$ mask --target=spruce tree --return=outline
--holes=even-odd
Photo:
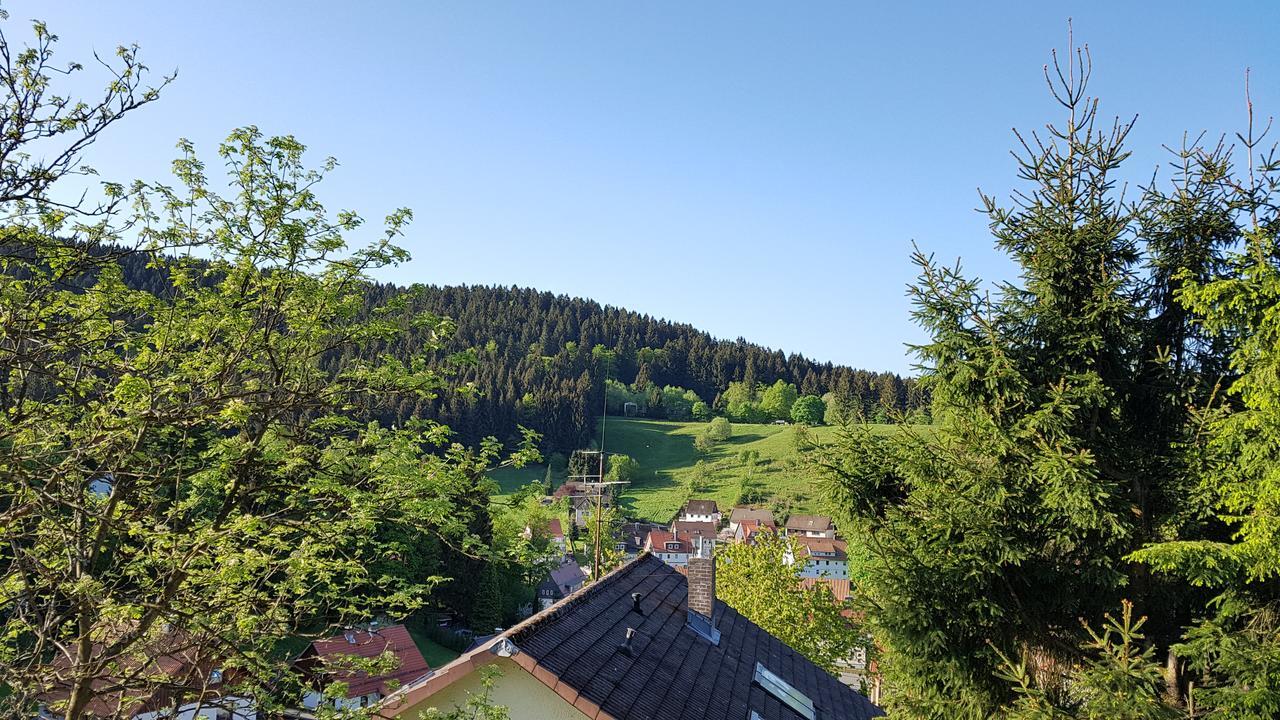
[[[1178,238],[1183,253],[1167,253],[1143,243],[1136,208],[1123,202],[1113,181],[1132,122],[1101,122],[1096,101],[1085,94],[1090,67],[1086,50],[1046,67],[1046,78],[1067,119],[1042,133],[1018,134],[1017,173],[1024,185],[1007,204],[982,196],[996,246],[1020,267],[1020,277],[988,293],[980,282],[917,251],[920,278],[912,290],[915,318],[931,339],[917,347],[922,387],[932,393],[935,428],[928,433],[907,428],[892,438],[850,429],[821,460],[833,500],[848,513],[846,529],[872,548],[873,566],[863,587],[871,625],[885,650],[886,698],[895,710],[912,717],[989,717],[1012,700],[1015,688],[999,673],[1005,656],[1026,664],[1050,697],[1069,693],[1063,671],[1081,661],[1088,639],[1079,620],[1098,624],[1128,597],[1142,615],[1170,593],[1125,557],[1167,526],[1172,504],[1155,501],[1180,491],[1177,441],[1185,420],[1191,365],[1171,365],[1165,348],[1186,346],[1185,318],[1161,325],[1152,322],[1153,308],[1181,267],[1159,276],[1149,266],[1214,255],[1219,238],[1187,232]],[[1149,640],[1162,654],[1177,638],[1176,623],[1150,629]]]
[[[471,624],[474,630],[483,634],[487,634],[502,626],[503,616],[502,617],[503,599],[498,566],[492,561],[485,564],[471,617]]]
[[[1231,243],[1227,262],[1201,263],[1200,272],[1181,271],[1172,310],[1202,317],[1203,334],[1196,347],[1212,356],[1223,344],[1230,349],[1228,368],[1218,368],[1221,390],[1197,417],[1186,463],[1195,481],[1186,491],[1183,514],[1202,519],[1197,532],[1161,538],[1133,556],[1166,577],[1180,578],[1215,595],[1187,632],[1184,643],[1173,648],[1195,682],[1188,688],[1192,703],[1206,717],[1256,720],[1280,716],[1280,484],[1280,314],[1280,164],[1273,150],[1263,153],[1251,122],[1249,134],[1240,137],[1250,161],[1247,177],[1236,177],[1223,147],[1194,153],[1188,163],[1196,191],[1163,198],[1170,217],[1194,199],[1210,197],[1204,204],[1217,209],[1212,226]]]

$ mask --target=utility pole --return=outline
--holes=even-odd
[[[596,525],[594,556],[592,572],[593,580],[598,580],[602,561],[601,541],[603,529],[602,524],[602,495],[605,487],[601,486],[598,490],[595,513]],[[602,405],[600,450],[598,472],[600,484],[604,482],[605,441],[607,425],[607,379],[608,371],[606,365],[602,387]]]
[[[603,506],[602,499],[604,494],[610,486],[629,484],[629,481],[614,481],[606,482],[602,481],[597,484],[596,494],[594,496],[595,502],[595,513],[596,531],[594,535],[594,558],[592,570],[592,581],[599,579],[602,562],[603,522]]]

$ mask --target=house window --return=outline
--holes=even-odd
[[[812,700],[781,678],[769,670],[761,663],[757,662],[753,681],[777,699],[808,720],[816,720],[816,709]]]

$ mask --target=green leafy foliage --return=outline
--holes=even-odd
[[[712,440],[718,442],[723,442],[729,440],[733,434],[733,429],[731,424],[726,418],[720,417],[712,419],[708,424],[705,430],[708,437]]]
[[[640,479],[640,465],[634,458],[624,454],[614,454],[609,457],[605,480],[615,482],[634,482]]]
[[[817,425],[823,423],[826,413],[826,405],[821,398],[813,395],[806,395],[798,398],[792,406],[789,419],[797,423],[805,425]]]
[[[1195,441],[1188,444],[1191,470],[1186,496],[1189,511],[1206,516],[1211,524],[1202,536],[1161,538],[1129,556],[1160,572],[1216,594],[1174,649],[1195,674],[1189,699],[1205,718],[1274,718],[1280,711],[1280,593],[1275,582],[1280,574],[1280,488],[1280,384],[1280,325],[1276,311],[1280,303],[1280,211],[1276,202],[1280,168],[1273,151],[1261,152],[1261,139],[1251,133],[1239,138],[1251,157],[1248,176],[1236,177],[1222,147],[1188,154],[1186,174],[1209,191],[1180,195],[1217,209],[1214,226],[1231,229],[1230,237],[1242,240],[1225,259],[1206,272],[1180,272],[1177,299],[1199,319],[1207,335],[1202,346],[1220,354],[1229,364],[1225,397],[1221,393],[1195,417]],[[1167,204],[1173,212],[1190,201]]]
[[[760,533],[755,544],[730,544],[717,547],[716,566],[716,589],[717,597],[822,668],[833,674],[837,672],[837,663],[848,659],[866,643],[857,626],[841,613],[843,609],[833,596],[829,587],[819,583],[807,589],[800,584],[801,563],[799,545],[793,540],[770,533]]]
[[[421,720],[508,720],[510,713],[508,708],[495,704],[492,699],[493,691],[502,673],[496,667],[487,666],[479,670],[482,674],[480,693],[469,693],[466,701],[460,706],[444,711],[433,707],[424,711],[421,716]]]
[[[788,383],[780,379],[760,393],[759,410],[767,420],[791,420],[792,408],[798,397],[798,391],[794,384]]]
[[[395,243],[412,215],[395,210],[368,243],[351,250],[347,242],[364,224],[355,213],[327,214],[314,193],[334,161],[308,168],[303,145],[291,137],[265,137],[252,127],[235,130],[218,149],[225,176],[210,182],[191,144],[182,141],[174,168],[177,185],[107,186],[108,205],[94,208],[60,206],[44,194],[98,130],[155,95],[137,83],[143,69],[125,49],[105,101],[97,109],[34,93],[6,99],[5,119],[27,129],[6,137],[16,151],[51,122],[68,132],[68,154],[53,165],[6,163],[0,201],[6,218],[0,236],[0,545],[0,677],[6,713],[29,714],[38,698],[67,719],[82,717],[90,701],[126,708],[174,679],[139,670],[161,652],[183,655],[201,672],[220,667],[232,691],[255,696],[267,711],[298,700],[301,687],[281,644],[380,616],[401,617],[424,605],[445,580],[450,557],[484,557],[488,486],[482,475],[501,450],[493,441],[472,449],[450,443],[448,428],[421,420],[390,428],[360,418],[360,403],[371,396],[432,399],[454,391],[448,371],[413,357],[395,358],[372,351],[413,328],[443,339],[454,326],[430,313],[418,313],[411,293],[371,308],[367,304],[368,272],[408,259]],[[49,34],[37,25],[39,47],[8,68],[46,88]],[[128,286],[122,268],[145,261],[158,283],[148,290]],[[346,349],[366,358],[331,373],[323,360]],[[166,688],[175,700],[200,697],[202,683]],[[56,119],[71,108],[78,121]]]

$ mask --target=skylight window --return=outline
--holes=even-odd
[[[761,663],[757,662],[755,667],[754,682],[783,703],[808,720],[816,720],[816,710],[813,701],[784,680],[769,670]]]

